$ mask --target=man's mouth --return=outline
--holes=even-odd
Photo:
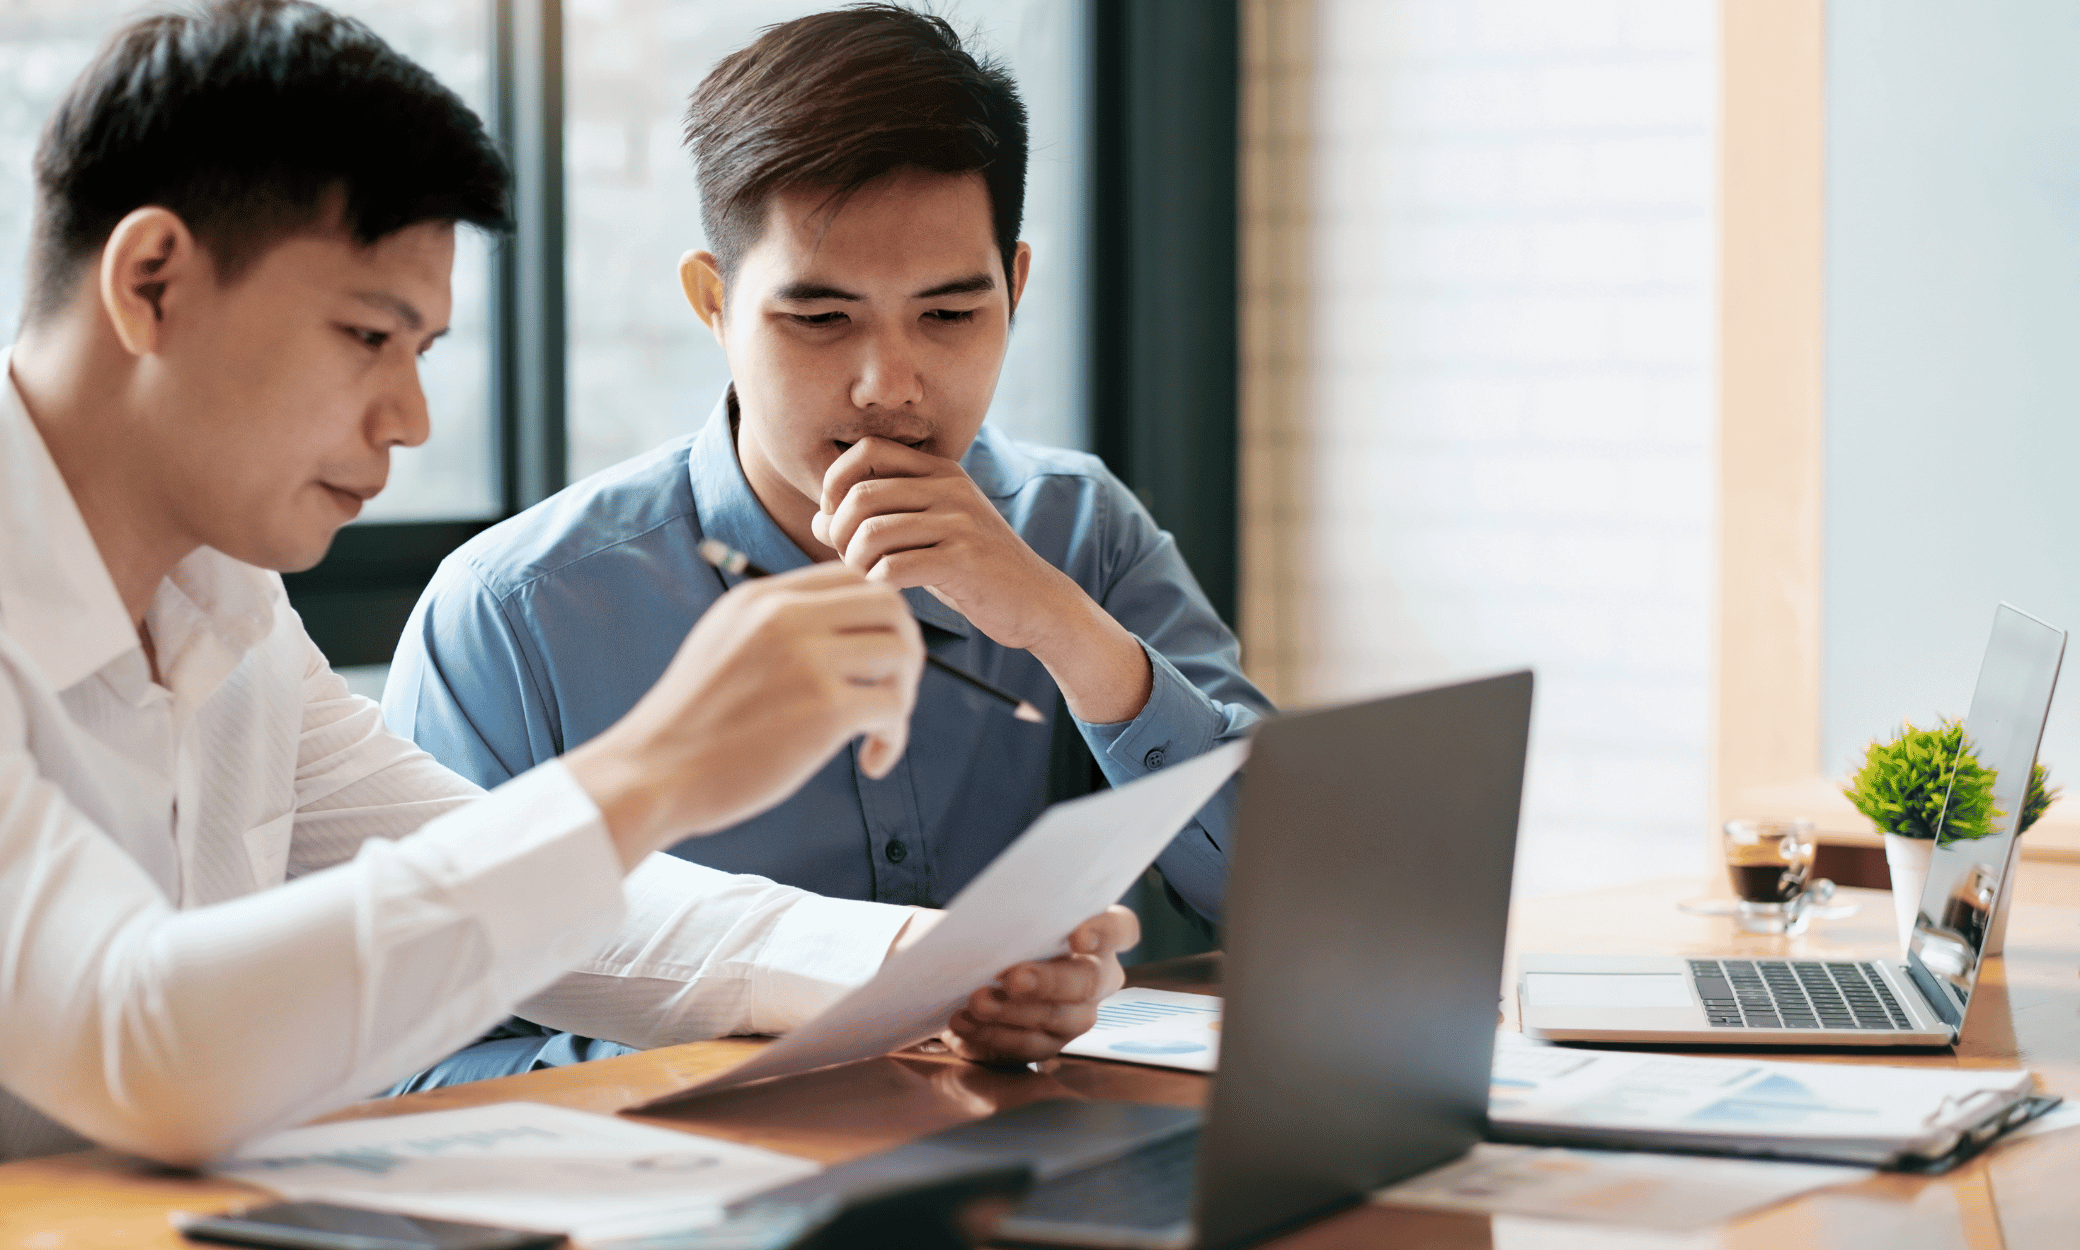
[[[363,504],[380,492],[381,486],[342,485],[329,482],[318,483],[325,489],[339,502],[351,512],[358,513]]]
[[[866,437],[878,437],[890,442],[896,443],[914,450],[923,450],[930,441],[929,437],[906,438],[888,435],[870,435]],[[855,446],[858,440],[850,440],[832,439],[833,445],[838,448],[841,455]]]

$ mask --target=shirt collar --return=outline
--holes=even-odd
[[[736,454],[731,418],[736,402],[733,385],[727,389],[688,451],[690,484],[703,535],[722,542],[746,555],[755,564],[775,573],[805,567],[813,561],[771,519],[750,486]],[[975,631],[966,618],[919,586],[902,592],[920,622],[965,639]]]
[[[11,376],[11,349],[0,349],[0,534],[0,626],[24,650],[54,691],[65,690],[139,646],[137,635],[99,551],[40,434],[28,414]],[[203,547],[176,565],[146,610],[164,675],[183,703],[200,700],[272,626],[273,580],[267,573]]]

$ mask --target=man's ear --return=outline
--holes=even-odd
[[[679,266],[679,274],[685,296],[699,318],[720,342],[723,334],[724,281],[719,271],[719,261],[711,252],[695,250],[683,254]]]
[[[99,295],[102,308],[124,349],[139,357],[159,350],[163,344],[169,307],[199,280],[214,280],[214,268],[185,224],[176,214],[162,207],[150,206],[133,210],[115,226],[103,248],[99,270]]]
[[[1013,272],[1008,276],[1010,288],[1010,309],[1014,313],[1019,303],[1030,272],[1032,252],[1029,242],[1020,241],[1016,246],[1013,263]]]

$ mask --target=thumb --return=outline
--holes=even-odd
[[[1071,934],[1070,947],[1076,953],[1103,956],[1133,947],[1140,941],[1139,918],[1128,908],[1115,904],[1106,911],[1084,922]]]

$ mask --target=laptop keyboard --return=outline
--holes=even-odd
[[[1710,1024],[1716,1028],[1907,1030],[1911,1024],[1877,969],[1870,963],[1779,960],[1728,960],[1689,960],[1693,983],[1703,1002]]]
[[[1175,1227],[1190,1218],[1199,1133],[1195,1128],[1154,1142],[1113,1159],[1037,1184],[1006,1223],[1005,1231],[1014,1235],[1019,1221],[1029,1220],[1048,1224],[1155,1231]]]

